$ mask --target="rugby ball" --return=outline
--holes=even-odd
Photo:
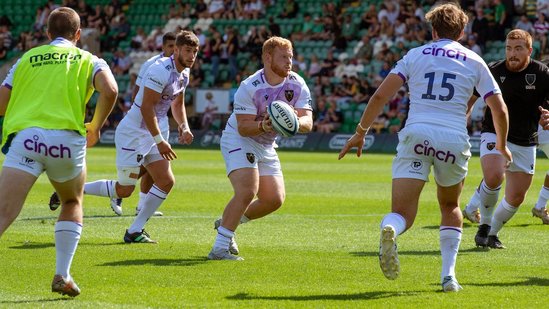
[[[267,106],[267,112],[271,120],[273,129],[282,136],[287,137],[294,136],[298,132],[299,128],[299,121],[297,116],[292,107],[288,104],[283,101],[275,100]]]

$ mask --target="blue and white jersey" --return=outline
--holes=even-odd
[[[142,87],[142,82],[145,75],[149,67],[153,64],[158,60],[165,56],[163,54],[162,52],[161,54],[153,56],[143,63],[141,67],[137,76],[135,84],[140,87]]]
[[[293,71],[278,85],[271,85],[266,81],[263,68],[242,81],[234,96],[233,112],[228,120],[225,131],[232,132],[238,134],[236,114],[248,114],[255,115],[255,121],[263,120],[268,105],[275,100],[280,100],[285,102],[296,109],[301,109],[312,110],[312,101],[309,88],[303,78]],[[270,132],[255,136],[249,137],[260,144],[267,145],[273,145],[276,137],[276,132]]]
[[[466,117],[467,103],[476,88],[483,99],[491,95],[502,92],[492,76],[485,62],[479,55],[454,41],[446,39],[442,39],[410,50],[396,65],[390,73],[399,75],[409,87],[410,95],[410,108],[406,126],[417,123],[434,125],[438,127],[444,127],[467,134],[466,125]]]
[[[162,57],[149,67],[144,76],[142,84],[136,96],[135,101],[124,119],[131,122],[133,127],[138,127],[146,129],[141,112],[141,107],[143,100],[144,89],[148,88],[161,94],[161,98],[160,102],[153,106],[161,132],[169,130],[169,126],[167,114],[170,108],[172,101],[180,94],[184,95],[184,92],[189,82],[190,69],[186,68],[181,72],[177,72],[173,57]]]

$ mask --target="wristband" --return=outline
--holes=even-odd
[[[361,135],[366,135],[369,129],[370,128],[365,128],[362,126],[360,122],[357,124],[356,133],[357,133]],[[359,130],[363,132],[361,134],[359,131]]]
[[[157,145],[164,141],[164,139],[162,135],[160,134],[157,135],[153,137],[153,138],[155,142]]]

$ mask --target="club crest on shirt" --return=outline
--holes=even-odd
[[[285,90],[284,93],[285,93],[285,97],[288,102],[292,100],[294,96],[294,91],[292,90]]]
[[[533,90],[536,89],[535,85],[532,85],[535,83],[536,79],[536,74],[525,74],[525,78],[526,82],[528,85],[525,86],[525,89],[529,90]]]
[[[264,95],[264,98],[267,102],[269,97],[268,95]]]
[[[252,153],[246,153],[246,157],[247,159],[250,163],[254,163],[255,161],[255,155]]]
[[[142,161],[143,157],[143,155],[141,154],[137,154],[136,159],[138,164],[139,163]]]
[[[500,76],[500,82],[503,83],[506,78],[506,76]]]
[[[489,151],[493,150],[495,147],[496,143],[492,142],[491,143],[487,143],[486,146]]]

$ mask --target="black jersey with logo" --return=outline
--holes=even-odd
[[[505,60],[493,62],[488,65],[493,76],[501,89],[503,98],[507,106],[509,114],[509,126],[508,141],[514,144],[522,146],[531,146],[536,145],[537,139],[537,131],[540,114],[538,107],[544,105],[544,103],[549,96],[549,68],[544,64],[536,60],[531,60],[529,65],[523,70],[519,72],[512,72],[507,69],[505,65]],[[484,118],[482,132],[490,132],[495,133],[492,115],[490,110],[487,106]]]

